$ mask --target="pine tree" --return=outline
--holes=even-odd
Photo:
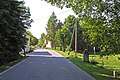
[[[23,1],[11,0],[4,0],[0,1],[0,20],[1,18],[0,23],[0,65],[1,65],[15,59],[19,58],[19,53],[23,45],[24,46],[26,44],[27,38],[25,37],[26,31],[26,30],[30,25],[31,21],[30,16],[29,9],[28,9],[24,6],[24,2]],[[29,22],[29,26],[28,24]]]

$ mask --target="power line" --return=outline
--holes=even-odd
[[[58,15],[71,11],[72,9],[68,10],[55,14]],[[33,19],[36,20],[42,20],[50,17],[50,15],[39,19]]]
[[[72,9],[68,10],[62,12],[56,14],[58,15],[59,14],[61,14],[71,11]]]

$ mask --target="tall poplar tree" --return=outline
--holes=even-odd
[[[48,37],[48,38],[51,42],[52,49],[54,47],[55,48],[56,47],[55,36],[56,32],[58,28],[57,27],[57,18],[54,12],[53,12],[48,21],[46,29]]]

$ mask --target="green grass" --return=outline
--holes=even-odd
[[[6,70],[7,69],[8,69],[19,62],[25,59],[25,57],[22,57],[14,61],[12,61],[9,63],[5,64],[1,66],[0,67],[0,73]]]
[[[120,55],[111,55],[109,56],[105,56],[103,57],[104,65],[103,64],[104,68],[106,68],[112,70],[114,70],[118,72],[120,72],[120,60],[117,59],[120,57]],[[100,63],[96,65],[101,66],[102,64],[102,57],[101,59],[99,55],[96,55],[96,61]],[[92,60],[92,56],[94,55],[90,55],[90,60]]]
[[[120,80],[120,60],[118,60],[118,57],[120,57],[120,55],[114,55],[116,56],[110,55],[112,56],[107,56],[103,57],[104,63],[104,65],[102,65],[102,60],[99,55],[96,55],[96,61],[99,63],[95,65],[90,63],[84,62],[82,61],[83,55],[79,53],[77,53],[77,57],[74,56],[74,52],[71,52],[70,57],[68,57],[67,52],[64,52],[56,50],[56,51],[72,62],[76,65],[84,70],[94,77],[97,79],[95,80]],[[117,74],[116,78],[113,77],[113,73],[114,69],[117,73]],[[95,55],[91,54],[90,56],[90,60],[91,62],[94,58],[92,57]]]

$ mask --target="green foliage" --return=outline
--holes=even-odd
[[[30,31],[27,31],[27,35],[31,36],[30,37],[30,45],[33,45],[34,46],[38,44],[38,39],[35,37],[34,37]]]
[[[48,40],[51,41],[51,45],[53,49],[53,47],[56,48],[56,44],[57,44],[55,40],[56,31],[60,28],[61,28],[62,24],[60,21],[58,23],[57,17],[56,17],[54,12],[53,12],[48,21],[47,28],[46,26],[47,36]]]
[[[27,9],[24,5],[24,2],[23,1],[11,0],[13,1],[9,0],[3,0],[1,1],[0,2],[0,20],[1,18],[0,23],[0,65],[1,65],[10,61],[13,60],[17,59],[19,57],[19,53],[21,49],[21,47],[25,45],[27,40],[26,36],[25,38],[26,33],[26,29],[30,26],[31,22],[32,22],[30,18],[30,12],[28,7]]]
[[[75,43],[74,39],[75,35],[74,37],[73,35],[73,38],[71,42],[72,35],[73,34],[74,35],[74,32],[75,20],[76,19],[73,15],[69,15],[65,20],[65,21],[61,29],[59,29],[56,33],[55,38],[58,43],[63,49],[63,50],[70,46],[70,47],[73,51],[74,49],[75,44],[74,46]],[[87,49],[88,41],[87,39],[86,41],[87,35],[83,32],[85,32],[84,28],[81,28],[80,23],[80,19],[77,18],[77,32],[78,30],[77,35],[78,39],[77,37],[78,43],[77,42],[78,47],[78,51],[83,51],[86,47]],[[71,46],[70,44],[71,43]]]
[[[68,46],[69,46],[71,39],[71,38],[73,31],[74,21],[75,17],[73,15],[69,15],[71,16],[68,16],[68,19],[67,17],[61,29],[57,29],[59,30],[56,32],[55,38],[57,42],[57,43],[63,48],[64,52],[67,47]]]
[[[120,1],[118,0],[57,0],[44,0],[46,1],[49,3],[50,3],[55,6],[62,8],[65,6],[65,7],[72,8],[73,11],[77,14],[79,19],[78,22],[82,31],[79,31],[83,33],[79,34],[81,33],[78,33],[78,36],[80,36],[79,41],[81,42],[77,45],[82,47],[79,49],[81,50],[85,48],[86,48],[92,51],[93,49],[91,48],[95,46],[98,51],[100,50],[102,53],[101,52],[102,58],[100,59],[104,59],[105,56],[108,55],[112,54],[113,55],[118,54],[120,51],[120,37],[119,39],[120,33],[120,27],[119,29],[120,23]],[[109,80],[114,78],[110,77],[112,75],[112,71],[108,71],[108,68],[105,67],[107,70],[102,69],[97,66],[95,66],[84,63],[79,59],[74,58],[70,60],[75,63],[75,64],[79,66],[83,69],[90,72],[92,72],[91,74],[95,76],[96,78],[100,78],[97,80],[104,80],[104,78],[108,79]],[[106,60],[104,61],[109,62],[108,65],[109,64],[111,63],[112,69],[114,65],[118,67],[115,63],[119,63],[119,61],[113,60],[112,62],[112,59],[116,59],[115,57],[111,57],[111,60]],[[59,30],[58,35],[59,33],[59,37],[57,36],[58,39],[61,39],[59,38],[60,36],[61,30]],[[58,42],[61,43],[63,43],[62,42],[58,40]],[[104,63],[104,67],[106,65],[107,63]],[[102,60],[102,65],[104,60]],[[64,24],[66,27],[65,23]],[[97,60],[99,60],[98,58]],[[94,74],[93,72],[94,70]],[[91,71],[90,70],[91,68]]]
[[[44,42],[47,38],[46,39],[47,36],[43,33],[42,32],[41,37],[38,42],[38,46],[42,48],[46,47],[45,46],[45,43]]]
[[[119,29],[120,23],[120,1],[118,0],[86,0],[61,0],[57,1],[53,0],[44,0],[51,4],[61,8],[65,6],[65,7],[72,8],[73,10],[78,16],[81,27],[84,31],[82,32],[84,36],[84,40],[87,40],[82,44],[89,45],[88,47],[90,47],[94,46],[98,48],[103,51],[110,52],[114,52],[118,53],[120,50],[120,38],[119,40],[120,32],[120,27]]]

